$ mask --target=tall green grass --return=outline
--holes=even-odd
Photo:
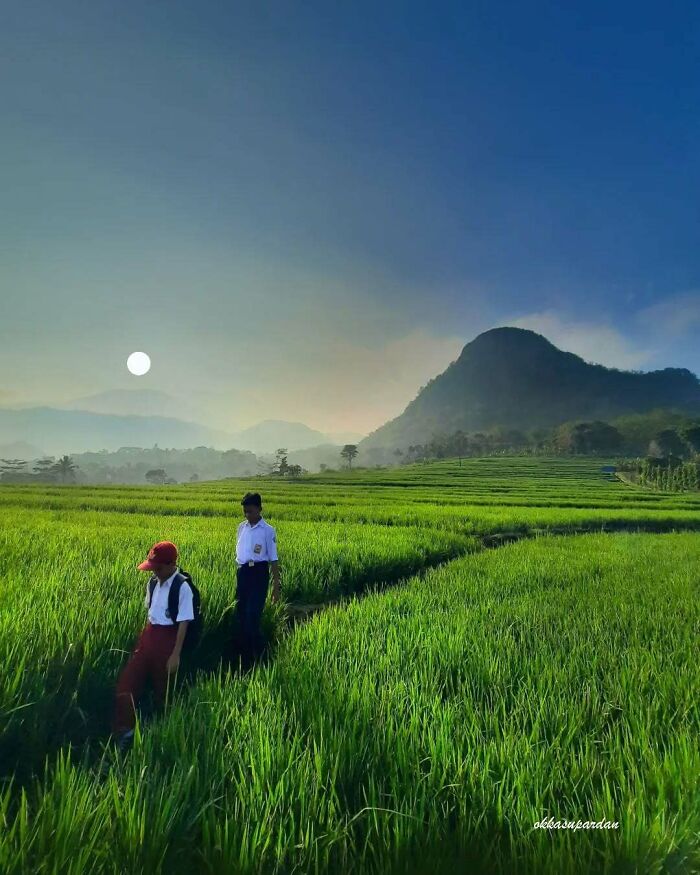
[[[20,799],[5,796],[0,861],[2,872],[100,872],[323,873],[474,872],[566,875],[603,872],[693,872],[700,864],[700,751],[697,571],[700,549],[696,535],[617,535],[538,539],[462,558],[402,586],[323,613],[281,641],[274,662],[246,677],[218,676],[199,684],[138,742],[125,762],[117,761],[104,783],[93,768],[62,759]],[[547,817],[619,821],[619,831],[546,831],[533,829],[534,822]]]
[[[18,774],[24,779],[35,767],[41,767],[46,752],[67,741],[79,743],[107,729],[115,677],[145,622],[144,593],[147,576],[135,569],[155,540],[173,539],[180,549],[182,567],[190,572],[202,593],[206,635],[196,658],[215,665],[232,633],[231,620],[236,588],[235,527],[229,520],[89,513],[12,512],[0,509],[0,574],[3,584],[0,619],[0,775]],[[397,527],[393,530],[313,521],[313,525],[282,521],[278,527],[282,574],[282,595],[287,602],[318,602],[359,591],[375,582],[392,581],[476,547],[474,539],[443,531]],[[264,617],[267,635],[272,638],[283,621],[283,611],[268,604]]]
[[[0,872],[106,872],[408,872],[699,872],[698,672],[692,651],[698,628],[697,535],[606,535],[543,539],[461,559],[399,587],[326,612],[291,634],[282,634],[282,610],[265,609],[266,634],[282,637],[272,665],[243,678],[224,673],[215,659],[228,635],[235,584],[234,542],[241,493],[252,487],[264,494],[266,516],[278,528],[285,600],[320,602],[365,591],[477,549],[476,537],[501,532],[700,528],[700,498],[641,491],[602,475],[595,460],[489,459],[375,471],[337,472],[293,482],[263,479],[165,487],[0,487],[0,774]],[[196,664],[207,667],[138,742],[130,758],[101,780],[95,766],[97,739],[105,730],[117,671],[143,622],[145,576],[134,569],[152,541],[173,538],[205,598],[207,636]],[[531,823],[548,815],[570,819],[604,816],[621,822],[617,833],[533,831]]]

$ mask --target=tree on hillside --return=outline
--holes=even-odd
[[[36,473],[45,473],[54,465],[56,461],[54,457],[43,457],[36,461],[33,467],[33,471]]]
[[[461,466],[463,457],[469,453],[470,443],[468,436],[463,431],[459,430],[454,434],[454,450],[459,460],[459,465]]]
[[[471,435],[470,444],[473,455],[481,455],[488,451],[489,445],[487,436],[483,432],[478,432]]]
[[[275,456],[275,464],[272,472],[281,476],[285,476],[289,473],[288,454],[287,448],[277,448]]]
[[[0,472],[9,474],[22,473],[26,472],[27,463],[25,460],[17,459],[0,459]]]
[[[419,444],[409,445],[408,449],[408,453],[410,461],[417,461],[421,460],[425,461],[426,453],[426,446]]]
[[[165,470],[161,468],[162,469],[151,469],[145,473],[145,479],[150,483],[154,485],[164,485],[167,479],[167,475]]]
[[[680,436],[690,449],[694,455],[700,455],[700,424],[685,427],[680,430]]]
[[[622,444],[622,437],[619,431],[608,423],[597,420],[590,422],[565,423],[556,430],[554,438],[555,447],[563,452],[576,454],[599,453],[615,453]]]
[[[492,439],[494,448],[505,450],[517,450],[521,449],[528,444],[528,440],[525,434],[521,430],[498,427],[492,431]]]
[[[550,445],[552,438],[552,434],[550,430],[543,428],[534,428],[529,433],[529,438],[534,449],[540,451],[546,450]]]
[[[348,464],[348,468],[352,468],[352,461],[357,457],[358,453],[358,449],[356,445],[352,444],[346,444],[342,449],[340,453],[341,457],[346,460]]]
[[[199,481],[199,475],[195,472],[189,477],[190,482],[195,482]]]
[[[75,481],[75,472],[79,467],[75,464],[70,456],[64,455],[52,466],[52,470],[56,473],[64,484],[70,481]]]
[[[664,429],[656,433],[649,446],[648,456],[665,457],[674,456],[680,458],[687,456],[688,452],[688,448],[676,429]]]
[[[275,466],[273,462],[266,461],[262,459],[257,460],[258,473],[264,476],[270,475],[275,473]]]
[[[46,457],[36,461],[33,467],[33,470],[38,479],[49,482],[54,482],[58,473],[56,469],[55,470],[56,460],[52,457]]]

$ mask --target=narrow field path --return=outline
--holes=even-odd
[[[483,549],[494,549],[523,540],[544,537],[563,537],[603,533],[613,534],[625,532],[637,534],[645,533],[652,534],[691,533],[700,532],[700,520],[694,525],[676,526],[673,521],[660,520],[642,525],[616,521],[598,526],[556,526],[541,528],[531,528],[514,531],[498,532],[474,536]],[[407,578],[403,576],[383,581],[350,596],[345,595],[332,598],[320,603],[291,603],[286,606],[286,613],[289,625],[293,625],[323,610],[329,606],[347,603],[355,598],[359,598],[368,593],[399,584]],[[411,578],[420,576],[429,570],[447,565],[471,551],[459,550],[454,555],[432,562],[428,562],[417,572],[410,575]]]
[[[295,626],[332,606],[348,605],[366,595],[401,585],[410,579],[420,578],[432,571],[448,565],[466,555],[488,549],[494,549],[523,540],[544,537],[568,537],[587,534],[623,532],[656,534],[685,531],[689,532],[700,531],[700,519],[697,525],[678,526],[674,521],[659,520],[642,525],[618,521],[582,527],[560,526],[532,528],[470,536],[471,541],[446,555],[427,559],[421,567],[408,573],[404,571],[373,582],[352,593],[335,596],[320,602],[310,603],[290,602],[272,609],[272,623],[268,623],[268,645],[265,660],[274,660],[276,645],[281,638],[293,632]],[[57,736],[52,744],[40,751],[36,762],[26,763],[23,776],[15,775],[16,786],[26,785],[42,770],[45,759],[60,752],[87,753],[91,760],[98,756],[98,749],[106,736],[106,717],[103,700],[86,714],[86,724],[94,728],[78,739],[69,735]],[[200,647],[180,681],[181,693],[208,676],[230,666],[234,676],[239,676],[239,671],[229,664],[225,654],[233,631],[230,614],[218,625],[208,629]],[[270,605],[266,609],[269,618]]]

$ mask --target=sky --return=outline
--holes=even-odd
[[[114,389],[160,390],[173,397],[173,416],[186,409],[215,428],[240,429],[267,418],[300,421],[323,431],[368,432],[394,416],[480,332],[503,324],[530,328],[590,361],[639,371],[671,366],[700,371],[700,10],[698,2],[424,2],[337,3],[217,2],[6,2],[0,28],[0,405],[55,404]],[[125,358],[134,350],[147,351],[154,364],[143,378],[128,374]]]

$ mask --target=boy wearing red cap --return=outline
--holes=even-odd
[[[112,733],[119,738],[119,747],[126,750],[134,734],[135,720],[135,703],[141,695],[147,681],[151,680],[157,705],[162,706],[165,702],[169,676],[177,671],[188,624],[194,619],[193,592],[186,579],[179,580],[178,610],[176,620],[171,618],[168,606],[170,589],[177,576],[184,577],[176,563],[178,556],[176,545],[165,540],[154,545],[149,552],[147,559],[137,566],[139,570],[151,571],[157,580],[152,587],[147,584],[145,602],[148,614],[148,621],[127,664],[122,670],[117,683],[112,724]]]

